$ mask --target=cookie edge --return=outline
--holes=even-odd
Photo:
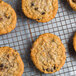
[[[75,52],[76,50],[76,31],[73,38],[73,45]]]

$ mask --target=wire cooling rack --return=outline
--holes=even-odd
[[[11,5],[15,10],[17,14],[18,19],[17,20],[17,25],[15,29],[10,33],[5,35],[1,35],[0,38],[0,47],[5,46],[9,46],[17,50],[20,54],[24,62],[25,68],[23,75],[24,76],[76,76],[76,53],[75,53],[73,48],[72,41],[73,35],[76,30],[76,12],[73,11],[68,4],[66,0],[59,0],[59,6],[58,11],[56,17],[52,20],[46,23],[37,23],[36,21],[26,18],[23,13],[21,7],[21,0],[3,0],[6,2],[10,4],[11,4]],[[61,70],[53,74],[46,74],[42,73],[38,70],[35,67],[32,62],[30,58],[30,49],[34,40],[41,34],[43,34],[44,33],[52,33],[60,37],[66,49],[66,61],[64,65],[61,69]]]

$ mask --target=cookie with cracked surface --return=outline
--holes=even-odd
[[[60,70],[60,68],[64,65],[66,58],[65,51],[66,51],[64,46],[61,41],[60,38],[53,34],[49,33],[45,33],[45,34],[40,35],[36,41],[34,43],[31,50],[31,58],[36,67],[42,72],[47,73],[53,73]]]
[[[57,12],[58,8],[58,0],[22,0],[22,9],[24,13],[27,17],[35,20],[39,22],[47,22],[54,18]]]
[[[75,12],[76,10],[76,0],[68,0],[69,3],[71,7]]]
[[[24,65],[22,60],[18,52],[15,50],[9,47],[0,47],[0,76],[22,76],[24,69]]]
[[[5,34],[10,32],[16,27],[16,23],[17,19],[16,14],[14,10],[10,5],[3,1],[0,1],[0,35]]]
[[[73,45],[76,52],[76,31],[75,34],[73,38]]]

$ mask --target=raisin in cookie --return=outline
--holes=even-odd
[[[39,22],[47,22],[54,18],[57,12],[58,8],[58,0],[22,0],[22,9],[24,13],[26,16]]]
[[[76,0],[68,0],[69,3],[73,10],[76,11]]]
[[[66,58],[65,52],[65,48],[60,39],[60,38],[55,35],[48,33],[44,34],[43,33],[40,37],[39,35],[39,38],[35,41],[31,50],[31,56],[32,60],[35,65],[41,72],[48,73],[53,73],[60,70],[60,68],[64,65]]]
[[[16,26],[16,21],[17,19],[16,14],[13,8],[8,4],[3,1],[0,1],[0,35],[8,33],[12,31]]]
[[[22,76],[24,69],[24,65],[22,60],[18,52],[15,50],[9,47],[0,47],[0,76]]]
[[[73,45],[76,52],[76,32],[73,38]]]

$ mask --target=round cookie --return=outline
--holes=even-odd
[[[66,58],[65,52],[65,48],[60,39],[60,38],[53,34],[49,33],[46,33],[39,36],[39,37],[34,43],[31,50],[31,58],[36,67],[42,72],[47,73],[53,73],[60,70],[60,68],[64,65]]]
[[[5,34],[10,32],[16,27],[16,23],[17,19],[16,14],[14,10],[10,5],[3,1],[0,1],[0,35]]]
[[[76,10],[76,0],[68,0],[69,3],[71,7],[75,12]]]
[[[73,38],[73,45],[76,52],[76,32]]]
[[[0,47],[0,76],[22,76],[24,69],[24,65],[22,60],[18,52],[15,50],[9,47]]]
[[[22,0],[22,9],[24,13],[27,17],[35,20],[39,22],[47,22],[54,18],[57,12],[58,8],[58,0]]]

